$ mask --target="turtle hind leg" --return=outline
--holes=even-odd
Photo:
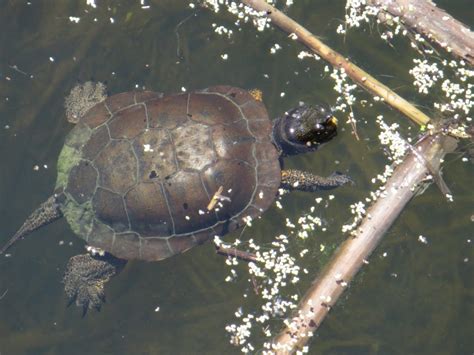
[[[122,270],[126,263],[126,260],[117,258],[107,253],[103,256],[85,254],[73,256],[69,261],[63,278],[63,282],[65,286],[65,292],[68,298],[69,304],[75,302],[77,306],[82,307],[84,316],[90,308],[100,310],[101,306],[105,301],[104,284],[113,276]]]
[[[37,229],[54,221],[62,217],[63,215],[59,207],[57,200],[57,196],[55,195],[50,197],[35,210],[27,219],[20,228],[14,235],[0,250],[0,255],[5,253],[17,240],[22,239],[29,234]]]
[[[290,190],[296,190],[313,192],[321,190],[327,190],[336,188],[349,183],[353,185],[353,180],[349,176],[336,172],[327,177],[323,177],[315,175],[309,172],[297,170],[283,170],[282,173],[281,187]]]

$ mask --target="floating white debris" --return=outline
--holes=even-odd
[[[276,43],[271,47],[270,52],[271,54],[275,54],[276,52],[282,48],[279,44]]]
[[[427,238],[422,235],[419,235],[418,237],[418,241],[424,244],[428,244],[428,242]]]
[[[153,152],[154,150],[152,149],[150,144],[143,144],[144,150],[144,152]]]
[[[91,246],[86,246],[86,250],[94,256],[95,255],[103,256],[105,255],[105,251],[99,248],[98,248]],[[72,242],[70,242],[69,244],[71,247],[72,243]]]
[[[86,4],[94,8],[97,8],[97,6],[95,2],[95,0],[86,0]]]

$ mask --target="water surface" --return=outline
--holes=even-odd
[[[336,101],[333,83],[323,71],[324,64],[295,58],[302,47],[277,30],[259,33],[251,26],[233,27],[234,17],[189,8],[186,1],[153,1],[149,10],[141,9],[138,1],[104,1],[96,10],[86,5],[86,1],[57,1],[0,2],[0,238],[5,242],[32,210],[52,193],[56,176],[56,160],[70,125],[64,117],[64,96],[78,81],[97,80],[105,82],[111,94],[143,87],[167,93],[225,83],[246,88],[261,88],[271,117],[275,117],[300,101]],[[210,244],[159,263],[134,262],[108,284],[107,303],[100,313],[92,312],[82,319],[79,309],[67,307],[60,279],[70,256],[84,252],[84,243],[73,234],[64,220],[42,229],[12,249],[12,257],[0,259],[0,345],[0,354],[138,354],[239,353],[229,342],[224,326],[234,321],[233,312],[244,303],[241,293],[252,290],[246,279],[243,264],[238,268],[243,276],[234,283],[223,282],[229,272]],[[474,352],[473,266],[472,234],[472,165],[462,162],[458,154],[447,158],[444,174],[456,200],[448,204],[434,185],[410,203],[364,269],[325,321],[311,346],[311,354],[467,354]],[[380,105],[373,108],[355,107],[356,115],[367,122],[359,124],[360,142],[354,139],[348,126],[343,126],[334,142],[315,154],[286,159],[286,167],[305,169],[325,175],[337,170],[351,174],[357,186],[335,190],[336,199],[317,213],[329,224],[329,232],[313,235],[307,243],[311,255],[303,266],[315,274],[330,250],[341,241],[340,226],[350,220],[349,204],[364,198],[371,187],[370,179],[382,170],[386,162],[377,139],[376,115],[383,112],[388,122],[401,122],[405,133],[414,137],[417,129],[394,111]],[[407,70],[414,54],[405,41],[398,41],[392,49],[379,40],[376,27],[352,34],[344,39],[333,34],[344,15],[344,2],[315,1],[298,1],[289,14],[385,83],[430,113],[430,101],[419,97],[413,90]],[[268,245],[275,234],[286,233],[284,218],[294,219],[314,204],[314,194],[294,193],[283,197],[283,211],[273,206],[253,228],[244,231],[243,239],[253,238]],[[472,26],[473,16],[470,1],[444,1],[441,5]],[[231,27],[236,33],[230,40],[213,32],[212,23]],[[297,288],[302,294],[311,281],[309,275]],[[282,48],[276,55],[270,55],[270,48],[277,42]],[[258,303],[254,295],[246,303],[247,310]],[[78,24],[69,21],[69,16],[82,17]],[[426,236],[428,244],[419,243],[418,235]],[[329,246],[324,254],[320,252],[320,243]]]

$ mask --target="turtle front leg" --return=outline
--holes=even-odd
[[[296,190],[313,192],[321,190],[326,190],[333,189],[346,184],[349,183],[353,184],[353,180],[346,175],[336,172],[327,177],[323,177],[315,175],[309,172],[297,170],[283,170],[282,173],[281,187],[288,190]]]
[[[88,309],[94,308],[100,310],[102,304],[105,300],[104,284],[113,276],[121,271],[125,265],[127,260],[119,259],[106,252],[103,256],[86,254],[73,256],[69,261],[63,279],[65,286],[65,292],[69,300],[69,304],[75,301],[76,305],[83,308],[83,315],[86,315]]]

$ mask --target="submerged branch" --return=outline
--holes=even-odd
[[[216,253],[217,253],[224,256],[238,258],[238,259],[250,262],[257,262],[257,257],[255,254],[239,250],[235,248],[229,247],[225,247],[216,245]]]
[[[282,30],[295,36],[297,40],[302,43],[315,53],[320,56],[336,68],[343,68],[348,76],[356,83],[363,88],[373,94],[382,97],[386,103],[398,110],[419,125],[425,125],[431,120],[428,116],[383,84],[366,72],[348,60],[315,37],[312,33],[282,12],[267,3],[263,0],[240,0],[245,4],[260,12],[266,13],[273,23]]]
[[[412,31],[421,34],[431,41],[467,62],[474,67],[474,32],[469,29],[466,25],[455,19],[443,10],[437,7],[433,2],[424,0],[369,0],[368,3],[380,8],[379,19],[383,22],[390,23],[394,18],[399,18],[402,24]]]
[[[303,347],[318,328],[325,317],[356,274],[379,243],[386,232],[410,200],[417,193],[417,187],[431,173],[425,162],[429,162],[431,169],[439,171],[441,162],[446,153],[454,151],[457,140],[441,133],[426,135],[415,145],[416,154],[411,150],[404,160],[395,170],[383,189],[385,197],[380,197],[369,209],[366,216],[360,225],[355,236],[348,239],[342,244],[324,270],[317,278],[301,301],[298,308],[289,324],[273,341],[278,354],[284,354],[291,353]],[[424,159],[418,158],[420,154]]]

